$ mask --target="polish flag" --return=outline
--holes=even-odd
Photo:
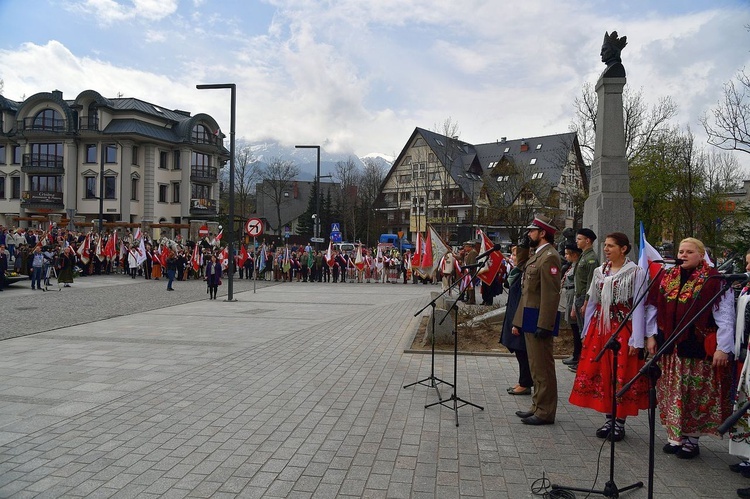
[[[421,233],[417,232],[415,250],[411,260],[412,268],[415,272],[419,272],[420,270],[421,263],[423,251],[423,245]]]
[[[434,263],[433,258],[432,244],[432,240],[431,231],[428,229],[425,236],[424,245],[422,256],[420,262],[420,269],[424,274],[429,275]]]
[[[102,238],[101,235],[98,239],[97,244],[95,250],[95,254],[100,261],[104,261],[106,259],[106,255],[104,253],[104,249],[102,243]]]
[[[221,241],[223,234],[223,228],[217,235],[215,239],[215,240],[217,244]]]

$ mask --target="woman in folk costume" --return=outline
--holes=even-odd
[[[739,360],[743,362],[742,370],[739,379],[734,407],[735,412],[750,400],[750,363],[747,359],[748,349],[748,334],[750,334],[750,293],[750,284],[746,284],[743,288],[737,301],[737,309],[735,335],[735,351],[740,353]],[[731,470],[737,472],[744,472],[743,476],[750,472],[750,414],[746,413],[737,422],[730,432],[729,453],[742,458],[742,462],[730,465]],[[738,490],[738,496],[743,497],[750,497],[750,488]],[[750,249],[745,256],[746,265],[745,270],[750,272]]]
[[[640,352],[646,341],[644,299],[633,308],[641,295],[647,291],[647,276],[646,271],[625,257],[632,247],[625,233],[614,233],[606,236],[603,248],[606,262],[595,270],[589,292],[582,346],[575,382],[569,399],[572,404],[593,409],[606,414],[606,421],[596,432],[596,436],[621,441],[625,435],[624,427],[627,416],[636,416],[639,410],[648,408],[648,379],[642,376],[617,402],[617,415],[612,415],[612,395],[627,382],[632,379],[644,364]],[[613,351],[609,349],[597,363],[595,358],[632,310],[632,313],[618,333],[617,370],[616,386],[612,387]],[[647,341],[649,352],[656,353],[656,339],[650,336]]]
[[[647,306],[647,322],[650,327],[655,316],[660,340],[666,340],[694,319],[693,323],[660,360],[662,375],[656,384],[662,424],[666,427],[669,442],[662,448],[666,454],[676,454],[678,458],[689,459],[699,455],[699,436],[707,434],[718,435],[717,428],[731,413],[731,399],[732,379],[728,357],[734,350],[734,294],[730,289],[701,314],[697,315],[721,289],[721,281],[714,277],[719,273],[704,260],[705,248],[702,242],[694,238],[687,238],[680,242],[677,257],[684,263],[669,270],[662,279],[658,288],[653,291]]]

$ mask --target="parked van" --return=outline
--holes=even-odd
[[[407,238],[399,239],[398,234],[381,234],[379,239],[379,243],[384,244],[391,244],[401,252],[408,250],[412,250],[415,248]]]
[[[355,245],[352,243],[346,242],[343,242],[339,243],[333,243],[333,248],[338,251],[341,252],[341,251],[345,251],[350,254],[356,249]]]

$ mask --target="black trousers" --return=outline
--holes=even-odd
[[[515,350],[515,354],[519,367],[519,376],[518,383],[520,386],[528,388],[533,386],[533,383],[529,365],[528,356],[527,352],[524,350]]]

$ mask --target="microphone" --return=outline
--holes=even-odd
[[[477,260],[485,257],[496,251],[500,251],[502,249],[502,245],[500,244],[495,244],[492,248],[481,254],[477,256]]]
[[[715,277],[717,278],[731,282],[736,282],[734,281],[743,282],[750,280],[750,272],[739,274],[720,274]]]

